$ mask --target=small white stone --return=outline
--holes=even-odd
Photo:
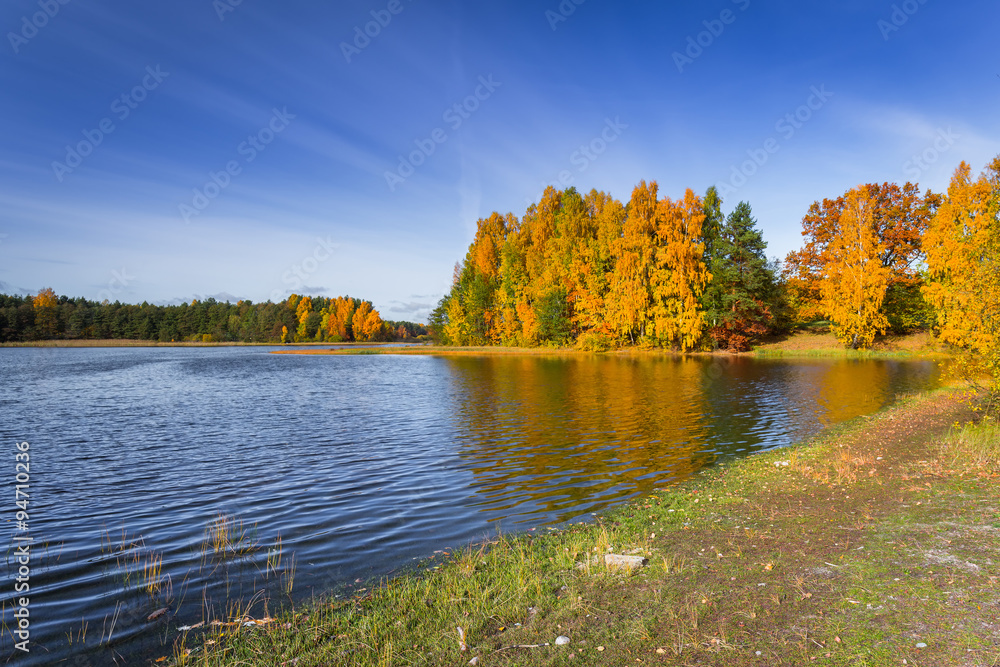
[[[473,657],[468,663],[468,665],[478,665],[479,661],[479,657],[477,656],[478,657]]]
[[[926,648],[927,646],[927,644],[923,642],[919,642],[916,644],[916,648]]]
[[[646,560],[643,556],[638,556],[614,554],[605,554],[605,563],[608,568],[614,570],[619,570],[634,571],[639,569],[646,564]]]
[[[556,646],[557,645],[565,645],[570,643],[570,638],[565,636],[558,636],[555,641]]]

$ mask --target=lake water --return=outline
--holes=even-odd
[[[323,592],[349,593],[370,577],[391,574],[443,548],[461,546],[490,534],[589,519],[592,513],[680,480],[713,463],[793,443],[833,423],[877,410],[900,394],[936,386],[939,372],[929,361],[769,360],[602,356],[541,357],[325,356],[273,355],[268,348],[0,349],[0,435],[4,493],[0,513],[10,539],[26,535],[15,524],[15,444],[30,442],[30,654],[16,652],[12,598],[19,567],[13,545],[6,553],[2,656],[13,655],[19,664],[135,664],[169,654],[179,626],[230,616],[239,603],[255,618]],[[210,543],[220,521],[233,544],[217,553]]]

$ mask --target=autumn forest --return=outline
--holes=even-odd
[[[922,192],[916,184],[870,183],[813,203],[802,219],[803,246],[780,262],[766,258],[766,245],[748,202],[740,202],[724,217],[719,193],[713,186],[701,197],[689,189],[676,199],[661,195],[656,182],[639,182],[627,204],[595,189],[583,196],[572,187],[560,192],[551,187],[521,216],[494,214],[478,221],[478,230],[464,260],[456,265],[451,289],[433,313],[429,327],[441,343],[452,345],[575,346],[596,351],[632,345],[680,350],[747,350],[764,335],[786,332],[797,325],[826,319],[846,348],[868,348],[879,334],[932,327],[947,344],[984,350],[995,339],[995,310],[1000,302],[1000,273],[995,269],[1000,253],[1000,156],[976,180],[965,162],[956,171],[946,194]]]

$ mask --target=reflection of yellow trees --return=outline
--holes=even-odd
[[[555,358],[515,357],[446,357],[453,376],[456,400],[454,412],[462,442],[460,453],[473,477],[477,503],[484,511],[553,516],[563,519],[596,510],[670,482],[683,480],[719,456],[730,456],[793,442],[825,426],[877,410],[893,398],[895,392],[932,386],[938,376],[934,363],[867,360],[761,361],[742,358],[703,358],[588,356]]]
[[[839,360],[813,365],[822,368],[822,372],[814,375],[811,381],[817,388],[817,415],[822,425],[826,426],[874,412],[893,400],[898,392],[906,392],[936,385],[940,377],[940,372],[935,362],[925,361],[900,362],[889,360]]]
[[[841,422],[859,415],[874,412],[885,403],[888,378],[889,363],[881,361],[840,360],[824,364],[826,370],[818,379],[818,415],[824,426]]]
[[[706,433],[700,382],[704,364],[696,360],[675,358],[641,359],[586,357],[563,359],[489,357],[448,359],[459,382],[458,418],[469,442],[461,451],[467,459],[483,504],[496,511],[522,504],[533,505],[545,512],[566,512],[563,518],[602,507],[616,500],[651,490],[658,483],[686,478],[707,463],[711,456],[702,454]]]

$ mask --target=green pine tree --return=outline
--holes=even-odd
[[[706,312],[711,334],[718,346],[736,350],[747,350],[755,340],[767,333],[774,319],[774,312],[780,295],[774,266],[768,262],[765,253],[767,246],[753,216],[750,204],[741,201],[726,219],[717,236],[710,270],[714,278],[706,295]]]

